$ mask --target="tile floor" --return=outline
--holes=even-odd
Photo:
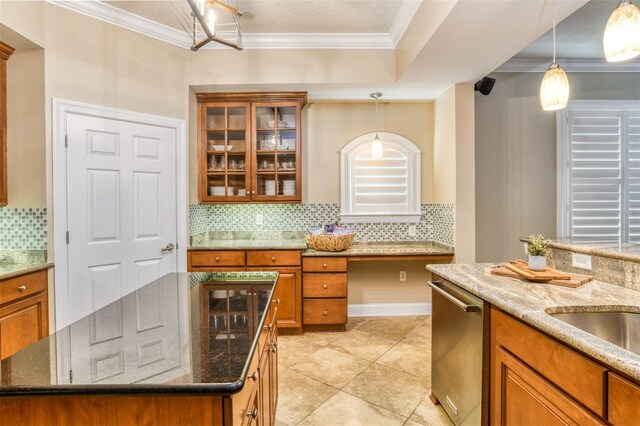
[[[277,411],[277,426],[336,426],[359,425],[375,426],[396,425],[419,426],[452,425],[441,407],[435,407],[428,398],[430,386],[431,316],[404,316],[400,317],[363,317],[349,318],[348,332],[308,332],[301,336],[279,336],[279,399]]]

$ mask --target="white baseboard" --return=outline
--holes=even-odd
[[[348,304],[348,316],[352,317],[367,316],[398,316],[421,315],[430,315],[432,310],[431,303],[375,303],[371,304]]]

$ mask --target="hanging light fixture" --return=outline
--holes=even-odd
[[[555,0],[553,2],[553,61],[546,72],[543,78],[540,89],[540,99],[543,110],[547,111],[558,110],[566,107],[569,96],[569,83],[568,78],[565,72],[556,61],[556,27],[555,4]]]
[[[192,41],[191,50],[195,51],[212,41],[242,51],[242,34],[240,22],[243,13],[233,6],[234,0],[186,0],[186,5],[184,0],[169,0],[167,2],[182,28],[188,34]]]
[[[604,32],[603,45],[605,56],[608,62],[620,62],[629,60],[640,56],[640,9],[633,4],[631,0],[621,0],[609,18]]]
[[[381,159],[383,156],[383,147],[382,142],[379,137],[377,131],[371,146],[371,157],[374,159]],[[378,127],[378,99],[384,95],[380,92],[374,92],[370,94],[371,98],[375,99],[375,105],[376,111],[375,115],[376,123],[376,127]]]

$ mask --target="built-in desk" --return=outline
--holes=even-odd
[[[319,251],[307,248],[302,233],[284,232],[278,235],[269,230],[260,233],[244,232],[226,232],[212,231],[192,236],[188,257],[188,271],[274,270],[280,272],[280,279],[275,292],[275,298],[281,300],[278,321],[279,330],[290,333],[300,333],[304,330],[315,329],[345,329],[347,321],[348,291],[348,266],[350,262],[383,261],[423,261],[427,263],[449,263],[453,260],[454,248],[430,241],[418,242],[384,242],[356,243],[348,249],[338,252]]]

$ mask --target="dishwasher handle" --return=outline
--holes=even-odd
[[[475,305],[469,305],[465,303],[449,293],[437,285],[442,283],[439,281],[433,282],[428,280],[427,284],[435,291],[450,301],[459,308],[466,312],[476,312],[481,311],[482,307]]]

